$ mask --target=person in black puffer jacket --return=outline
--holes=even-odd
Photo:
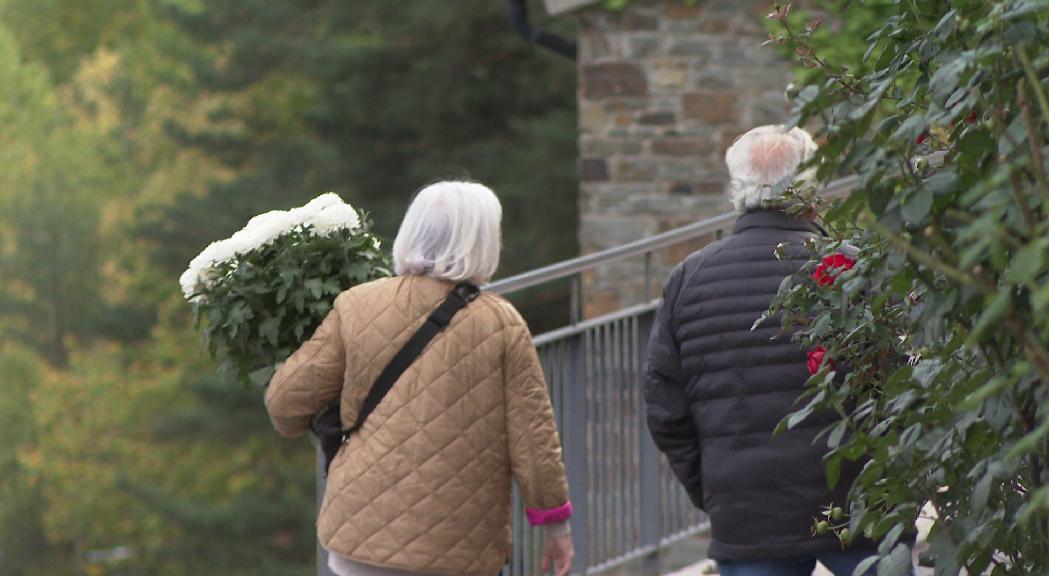
[[[858,564],[877,552],[874,543],[858,540],[847,551],[833,534],[812,535],[813,522],[827,505],[846,507],[847,492],[859,471],[859,464],[844,462],[837,487],[828,489],[822,458],[827,453],[826,442],[815,441],[818,432],[830,422],[824,414],[811,417],[795,428],[774,437],[775,426],[793,410],[809,376],[806,352],[787,335],[780,335],[780,319],[773,316],[752,330],[756,320],[767,310],[783,279],[796,273],[809,258],[804,243],[820,231],[813,221],[789,216],[773,196],[773,185],[787,178],[807,179],[807,174],[796,175],[799,165],[812,157],[817,147],[805,130],[766,125],[742,135],[725,154],[731,177],[730,196],[740,216],[731,235],[691,255],[670,273],[651,335],[644,388],[649,430],[696,506],[709,513],[712,534],[708,555],[718,561],[722,576],[789,576],[811,574],[817,559],[838,576],[850,576]],[[780,259],[774,252],[782,244]]]

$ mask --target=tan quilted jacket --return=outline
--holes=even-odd
[[[390,568],[455,575],[495,575],[510,554],[511,479],[517,480],[533,525],[564,521],[571,512],[557,429],[543,376],[527,327],[513,306],[496,295],[484,293],[459,313],[406,372],[333,462],[318,522],[319,539],[326,549],[358,562]],[[306,433],[310,416],[339,398],[344,425],[354,422],[370,386],[401,347],[451,291],[453,284],[418,275],[385,279],[356,287],[338,296],[334,308],[317,331],[275,374],[266,393],[266,406],[277,430],[287,438]]]

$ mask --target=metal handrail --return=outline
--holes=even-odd
[[[485,286],[486,290],[502,294],[507,294],[561,279],[568,278],[595,267],[635,256],[643,255],[724,229],[738,218],[738,212],[729,212],[626,244],[543,267],[493,282]],[[855,187],[858,182],[858,177],[850,176],[830,182],[820,194],[827,199],[844,195]]]
[[[618,311],[553,330],[534,337],[533,343],[536,347],[577,335],[625,318],[635,317],[655,310],[658,306],[658,301],[653,301],[625,308]]]

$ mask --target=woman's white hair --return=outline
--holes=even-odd
[[[729,195],[734,208],[740,212],[767,207],[776,203],[781,192],[776,185],[788,178],[805,181],[814,178],[813,168],[797,175],[798,167],[813,157],[817,149],[817,145],[806,131],[797,127],[788,129],[782,125],[767,125],[752,129],[739,137],[726,152],[725,160],[730,174]]]
[[[501,249],[501,225],[502,209],[499,200],[489,188],[479,183],[456,181],[444,181],[427,186],[418,193],[408,209],[394,243],[393,252],[395,272],[400,275],[426,275],[453,282],[468,281],[479,285],[489,281],[497,268]]]

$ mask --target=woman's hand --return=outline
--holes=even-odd
[[[543,574],[549,574],[556,564],[556,576],[567,576],[571,568],[574,555],[574,549],[570,534],[566,534],[558,536],[546,538],[541,560],[541,570]]]

